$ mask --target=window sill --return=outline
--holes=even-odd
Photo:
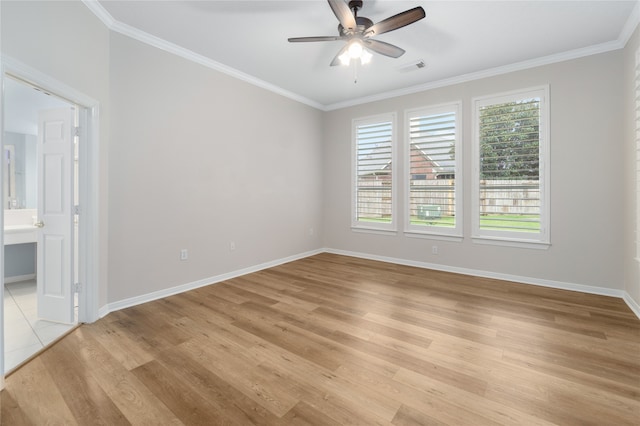
[[[422,232],[412,231],[404,231],[404,236],[411,238],[418,238],[436,240],[456,242],[462,242],[464,237],[457,235],[453,235],[433,233]]]
[[[353,232],[364,233],[393,236],[397,235],[397,231],[392,229],[385,229],[373,228],[358,226],[359,227],[352,226],[351,229]]]
[[[491,245],[512,247],[529,249],[546,250],[552,245],[548,242],[534,241],[530,240],[518,239],[512,239],[492,237],[485,237],[473,236],[472,241],[477,244]]]

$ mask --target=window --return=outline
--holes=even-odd
[[[461,186],[455,183],[462,183],[461,168],[461,153],[459,121],[460,113],[460,103],[451,104],[408,111],[407,116],[408,153],[405,173],[409,177],[406,193],[406,232],[411,233],[445,237],[449,236],[462,237]]]
[[[473,172],[473,237],[479,242],[491,240],[517,243],[534,248],[536,243],[549,244],[549,163],[548,87],[530,90],[474,99],[473,104]]]
[[[353,217],[352,224],[354,228],[389,231],[395,230],[395,194],[394,163],[395,137],[394,132],[395,114],[386,115],[353,121],[354,168]]]

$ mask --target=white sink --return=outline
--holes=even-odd
[[[37,242],[37,230],[39,229],[32,225],[9,225],[4,227],[4,245],[20,244],[27,243],[33,243]]]
[[[33,224],[35,222],[37,213],[36,209],[14,209],[10,210],[4,210],[4,245],[31,243],[37,242],[38,230]]]
[[[8,225],[4,227],[5,234],[6,233],[14,233],[21,232],[29,230],[32,230],[36,228],[34,225]]]

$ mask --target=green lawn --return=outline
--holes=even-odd
[[[524,232],[539,232],[540,230],[539,215],[487,215],[485,216],[481,216],[480,221],[480,225],[481,229],[492,230],[514,230]]]
[[[455,218],[452,216],[445,216],[438,219],[428,220],[420,219],[416,216],[412,216],[410,220],[410,225],[429,225],[434,226],[449,227],[453,228],[455,225]]]
[[[391,222],[391,218],[386,218],[388,217],[382,218],[371,218],[362,217],[358,218],[358,221],[365,222],[385,223],[389,223]]]

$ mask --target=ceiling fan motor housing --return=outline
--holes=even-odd
[[[355,34],[363,34],[367,29],[373,25],[373,22],[369,19],[365,17],[356,17],[357,30],[356,30]],[[342,24],[338,24],[338,30],[340,35],[343,36],[353,35],[353,34],[346,32]]]

